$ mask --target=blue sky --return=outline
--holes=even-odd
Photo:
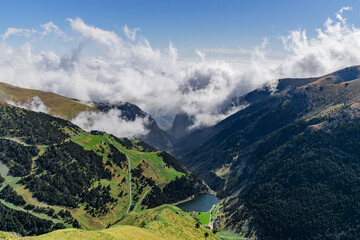
[[[146,37],[154,48],[166,48],[171,40],[178,50],[180,56],[193,56],[196,49],[221,48],[237,49],[241,48],[248,49],[260,45],[264,37],[268,38],[273,50],[281,52],[282,47],[279,36],[288,34],[289,30],[306,29],[309,36],[315,33],[315,28],[321,28],[328,17],[334,18],[334,13],[344,6],[352,6],[353,10],[344,13],[349,22],[356,25],[360,25],[360,1],[352,0],[305,0],[301,1],[291,0],[216,1],[212,0],[151,1],[145,0],[106,1],[92,0],[83,1],[79,0],[73,1],[68,0],[56,1],[22,1],[15,0],[0,2],[0,33],[4,33],[8,27],[23,28],[37,28],[42,24],[51,21],[65,31],[71,31],[69,24],[65,19],[70,18],[80,17],[88,24],[110,31],[121,32],[121,27],[126,24],[132,28],[138,27],[142,30],[137,35]],[[15,38],[7,39],[8,43],[20,41]]]

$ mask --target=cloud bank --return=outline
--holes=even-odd
[[[108,101],[112,103],[128,101],[137,105],[147,112],[151,113],[174,114],[182,112],[194,117],[195,123],[193,128],[215,124],[243,106],[235,107],[226,112],[222,110],[230,105],[232,98],[242,95],[265,84],[276,85],[277,79],[285,77],[306,77],[322,75],[350,65],[360,64],[360,28],[349,24],[343,14],[351,7],[345,7],[335,14],[335,19],[327,19],[323,26],[318,29],[315,37],[309,38],[304,29],[293,30],[281,38],[287,56],[281,61],[274,61],[266,57],[271,52],[267,40],[250,51],[238,50],[250,56],[248,62],[238,65],[221,60],[207,59],[205,54],[215,50],[198,51],[199,59],[180,62],[176,47],[170,42],[166,49],[154,49],[145,37],[136,38],[139,29],[130,29],[125,25],[120,33],[105,30],[88,24],[81,18],[68,19],[72,32],[64,32],[52,22],[42,25],[39,30],[33,29],[16,29],[10,28],[1,36],[3,41],[0,45],[0,81],[19,86],[49,91],[87,101]],[[27,42],[17,49],[8,43],[12,35],[20,35],[29,39],[40,38],[51,34],[67,41],[73,41],[77,44],[67,55],[61,56],[50,50],[46,50],[36,53],[32,50],[32,43]],[[81,56],[89,45],[95,43],[102,56]],[[141,121],[134,123],[136,133],[142,131],[138,125]],[[99,122],[106,119],[101,116],[95,118],[95,123]],[[226,52],[230,50],[218,49],[215,51]],[[113,119],[114,115],[109,116],[109,124]]]
[[[121,114],[121,110],[113,109],[106,113],[100,112],[101,113],[93,112],[83,112],[79,114],[76,118],[72,120],[73,123],[88,131],[93,130],[98,130],[103,131],[114,134],[115,136],[128,137],[132,138],[141,136],[146,134],[148,131],[145,126],[149,123],[147,118],[142,118],[138,117],[133,121],[127,121],[119,117]]]

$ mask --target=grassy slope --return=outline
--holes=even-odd
[[[141,162],[144,170],[143,175],[153,179],[157,185],[161,187],[167,184],[177,176],[180,177],[183,173],[178,172],[172,168],[167,167],[160,157],[154,152],[142,152],[135,148],[128,149],[117,142],[109,135],[97,136],[92,135],[86,132],[81,132],[77,134],[73,132],[71,140],[80,145],[85,149],[94,151],[103,158],[104,163],[108,160],[107,155],[109,152],[109,144],[114,144],[120,150],[127,155],[131,162],[132,169],[136,168]],[[127,209],[129,204],[129,199],[128,170],[120,168],[114,164],[111,166],[107,166],[115,175],[111,181],[104,179],[94,183],[96,187],[99,183],[105,186],[111,185],[111,195],[119,200],[117,204],[106,215],[98,217],[91,217],[84,209],[85,206],[80,206],[80,208],[68,209],[71,213],[85,229],[101,229],[106,227],[118,219],[125,215]],[[3,170],[2,174],[5,178],[7,183],[11,185],[17,192],[23,196],[27,203],[41,207],[45,207],[49,206],[45,203],[37,201],[29,190],[16,183],[21,178],[15,178],[7,175],[7,171]],[[144,208],[141,204],[142,199],[151,189],[149,186],[145,187],[141,193],[138,192],[134,183],[132,183],[132,188],[133,194],[137,194],[139,200],[133,202],[134,211],[139,212]],[[57,206],[50,206],[57,212],[63,209],[65,210],[68,208]],[[43,218],[50,218],[45,215],[35,214]],[[118,196],[122,190],[125,195],[121,197]],[[127,182],[120,184],[125,177]],[[43,151],[46,151],[46,148],[42,147]],[[102,148],[106,151],[101,152]]]
[[[179,177],[183,175],[183,173],[178,172],[171,168],[166,167],[162,159],[153,152],[142,152],[135,148],[127,149],[108,135],[99,135],[95,136],[85,132],[83,134],[77,135],[72,138],[72,141],[80,145],[85,149],[95,151],[98,155],[103,156],[104,162],[108,160],[107,155],[109,150],[108,145],[113,144],[120,150],[127,155],[131,162],[132,169],[134,169],[141,163],[143,163],[144,172],[143,175],[152,178],[158,186],[164,186],[177,176]],[[77,218],[81,225],[88,229],[100,229],[105,227],[112,223],[124,215],[129,204],[129,196],[128,173],[127,169],[122,169],[113,164],[112,167],[107,166],[115,175],[111,181],[103,179],[95,184],[101,184],[105,186],[110,185],[112,196],[120,200],[117,204],[109,213],[104,216],[98,217],[92,217],[86,213],[83,207],[76,209],[69,209],[73,216]],[[133,206],[137,206],[135,210],[140,211],[142,207],[141,202],[143,198],[142,197],[149,192],[150,188],[148,187],[144,188],[141,194],[138,193],[134,183],[132,183],[132,188],[133,194],[139,194],[139,202],[133,202]],[[118,195],[122,191],[127,195],[119,198]],[[126,183],[120,184],[124,177],[126,179]],[[104,154],[100,150],[101,148],[105,149]],[[144,165],[144,161],[148,164]]]
[[[50,109],[50,114],[53,115],[58,116],[67,120],[70,120],[75,117],[81,112],[86,111],[98,111],[95,107],[88,106],[82,103],[75,100],[64,97],[53,93],[17,87],[4,83],[0,83],[0,99],[5,100],[10,100],[20,104],[31,102],[35,96],[39,97],[44,104]]]
[[[196,217],[199,221],[200,223],[204,225],[208,225],[209,224],[210,216],[210,211],[206,212],[198,212],[196,213]]]
[[[210,230],[201,226],[198,228],[195,227],[196,221],[176,207],[168,205],[164,205],[159,207],[138,213],[133,212],[125,216],[118,224],[107,229],[89,231],[87,230],[71,229],[60,230],[39,236],[26,238],[29,239],[43,240],[48,239],[100,239],[165,239],[169,240],[174,239],[205,239],[205,233],[209,234],[206,239],[218,239]],[[10,233],[0,233],[4,236],[10,237]],[[14,237],[11,239],[20,239]]]
[[[129,214],[120,222],[121,226],[115,226],[109,229],[103,229],[115,221],[124,217],[129,200],[128,195],[121,197],[117,197],[120,192],[128,193],[128,185],[127,181],[120,184],[124,179],[128,180],[128,171],[126,168],[122,169],[114,164],[107,166],[114,175],[111,181],[103,179],[94,183],[94,187],[98,184],[106,185],[111,185],[111,195],[119,200],[117,204],[106,215],[98,217],[91,217],[84,209],[85,205],[75,209],[69,209],[59,206],[50,206],[32,197],[32,193],[16,182],[20,179],[7,176],[7,169],[3,168],[2,174],[6,179],[6,183],[11,185],[19,194],[23,196],[27,203],[42,207],[51,207],[57,212],[63,209],[69,210],[85,229],[90,229],[93,231],[72,229],[67,229],[54,232],[39,237],[39,239],[66,239],[79,237],[79,239],[113,239],[146,239],[150,238],[161,239],[177,239],[180,237],[187,239],[198,239],[204,237],[205,231],[210,235],[211,231],[206,229],[199,229],[195,228],[196,221],[184,213],[176,214],[179,209],[170,206],[147,210],[141,205],[142,198],[152,189],[148,186],[139,194],[136,188],[136,184],[132,183],[134,194],[138,194],[139,201],[134,201],[135,211]],[[110,144],[114,145],[129,158],[133,169],[141,163],[144,171],[143,175],[154,180],[157,186],[162,187],[175,178],[184,175],[171,167],[168,167],[157,154],[156,152],[142,152],[142,147],[127,148],[118,143],[110,135],[95,136],[79,129],[75,130],[73,129],[63,128],[65,132],[69,133],[71,137],[65,141],[70,140],[80,145],[85,149],[94,151],[103,158],[105,164],[108,160],[107,156],[110,151]],[[139,218],[145,220],[145,226],[140,227],[135,223]],[[40,150],[39,156],[47,151],[47,146],[38,146]],[[33,214],[39,217],[49,219],[45,214],[35,214],[30,211]],[[36,168],[37,156],[32,159]],[[22,144],[21,136],[18,141]],[[135,222],[131,223],[131,220],[135,218]],[[0,233],[8,237],[7,233]],[[16,142],[17,138],[11,139]],[[65,223],[66,227],[71,226]]]

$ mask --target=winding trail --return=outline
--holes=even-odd
[[[134,208],[135,211],[140,203],[141,204],[144,199],[153,187],[152,187],[148,189],[143,195],[140,200],[139,200]],[[156,185],[156,186],[160,186],[165,183],[167,182],[161,182],[157,184]]]
[[[141,198],[137,203],[134,208],[135,211],[140,203],[141,204],[144,198],[145,198],[152,188],[153,187],[150,188],[145,192]]]
[[[131,182],[132,178],[131,169],[131,162],[128,156],[126,156],[126,157],[128,161],[128,167],[129,175],[128,179],[129,189],[129,204],[127,210],[125,214],[129,213],[132,203],[132,186]],[[113,142],[108,136],[109,135],[105,135],[108,141],[121,152],[122,152]]]

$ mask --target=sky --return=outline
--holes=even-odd
[[[14,0],[0,2],[0,32],[5,32],[8,27],[21,28],[35,28],[47,22],[51,21],[62,29],[71,30],[66,19],[79,17],[89,24],[103,29],[120,33],[125,24],[132,28],[140,28],[139,36],[145,36],[154,48],[166,48],[170,40],[179,51],[179,57],[194,57],[196,49],[211,49],[208,54],[225,57],[230,57],[242,55],[240,49],[250,49],[262,43],[263,38],[267,38],[271,44],[273,52],[273,57],[283,57],[282,45],[279,36],[287,35],[290,30],[299,29],[307,29],[310,36],[314,34],[316,29],[322,26],[327,17],[333,17],[335,12],[345,6],[352,6],[353,10],[345,14],[352,24],[360,25],[360,2],[356,0],[271,0],[236,1],[204,0],[183,0],[179,1],[169,0],[162,1],[136,0],[89,0],[85,1],[79,0],[48,1],[44,0],[32,1],[27,0],[23,1]],[[55,48],[47,43],[42,42],[34,45],[36,50],[46,47]],[[18,39],[8,39],[15,43]],[[59,51],[63,49],[56,45]]]
[[[0,81],[17,86],[53,92],[83,101],[97,101],[114,103],[131,102],[155,117],[183,113],[192,117],[194,123],[190,128],[195,129],[213,125],[248,105],[235,101],[239,97],[255,89],[269,86],[274,92],[279,78],[321,76],[345,67],[360,64],[360,1],[349,0],[285,1],[215,1],[209,0],[147,1],[79,1],[15,1],[0,1]],[[91,124],[121,137],[132,137],[146,133],[147,118],[136,119],[132,122],[125,122],[118,119],[119,113],[113,111],[106,114],[83,113],[72,121],[85,128],[91,129]],[[47,111],[40,99],[35,99],[23,107]]]

